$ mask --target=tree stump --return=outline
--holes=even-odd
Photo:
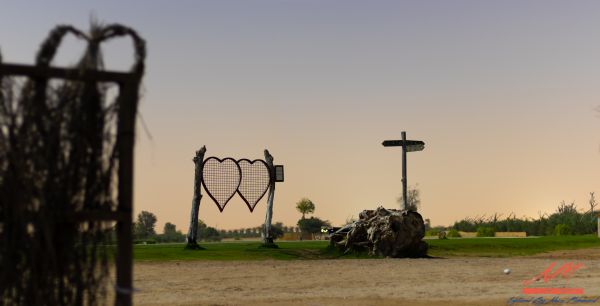
[[[428,245],[422,240],[425,234],[425,225],[422,216],[417,212],[405,210],[387,209],[380,207],[375,210],[365,210],[359,214],[359,220],[343,227],[332,234],[330,240],[330,244],[345,252],[358,251],[368,251],[370,255],[396,258],[407,257],[426,257]]]

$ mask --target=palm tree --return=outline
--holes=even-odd
[[[296,208],[301,214],[302,212],[302,219],[305,219],[305,215],[308,214],[313,213],[315,209],[315,206],[313,202],[307,198],[303,198],[297,203]]]

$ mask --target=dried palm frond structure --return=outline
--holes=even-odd
[[[133,151],[139,87],[144,70],[146,52],[144,40],[132,29],[118,24],[105,25],[93,25],[88,35],[70,26],[59,26],[52,30],[37,54],[35,67],[0,63],[0,305],[95,305],[107,303],[106,293],[109,288],[109,266],[112,262],[114,226],[116,220],[117,251],[115,259],[117,274],[115,305],[130,305],[132,288],[132,252],[131,229],[133,169]],[[130,72],[110,72],[103,69],[100,44],[112,38],[126,36],[132,39],[135,51],[135,62]],[[87,42],[85,53],[73,69],[54,68],[50,65],[63,39],[68,33]]]

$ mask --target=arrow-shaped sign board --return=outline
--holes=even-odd
[[[406,148],[407,152],[423,151],[425,144],[423,141],[409,140],[404,141],[402,140],[385,140],[387,141],[383,141],[382,145],[386,147],[395,146],[403,146],[405,142],[406,144]]]
[[[407,152],[413,152],[420,151],[424,150],[424,144],[420,145],[411,145],[406,147]]]

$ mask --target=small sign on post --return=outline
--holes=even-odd
[[[387,141],[383,141],[382,145],[385,147],[396,146],[403,146],[405,143],[409,152],[416,151],[420,151],[424,149],[424,147],[425,143],[423,141],[407,140],[385,140]]]
[[[415,140],[406,140],[406,133],[404,130],[402,133],[402,140],[386,140],[381,144],[385,147],[390,147],[401,146],[403,150],[402,151],[402,159],[403,163],[402,176],[403,189],[404,209],[408,209],[408,201],[407,178],[407,162],[406,153],[411,152],[422,151],[426,145],[423,141]]]
[[[283,165],[276,165],[274,166],[275,170],[275,182],[284,182],[284,169]]]

